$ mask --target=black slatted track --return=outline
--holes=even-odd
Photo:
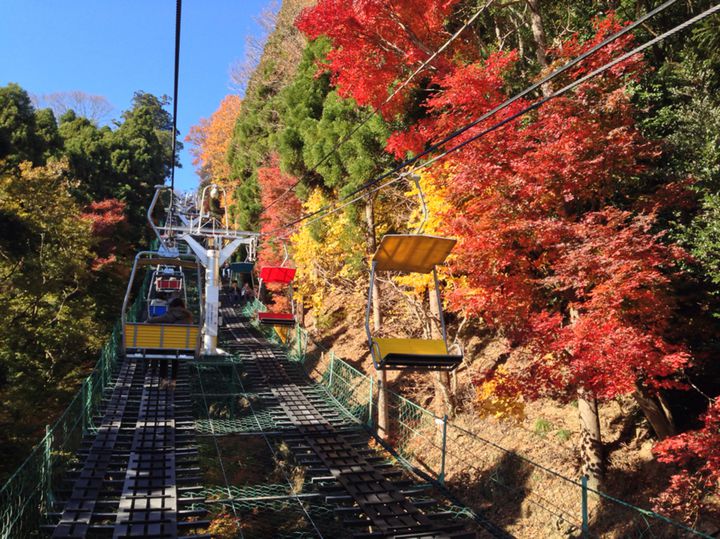
[[[477,523],[466,519],[456,519],[441,508],[438,500],[430,499],[419,502],[414,499],[423,488],[410,482],[402,471],[369,448],[361,426],[349,427],[337,418],[337,410],[326,410],[308,390],[311,385],[309,379],[298,374],[296,367],[289,362],[282,348],[269,342],[233,309],[227,307],[221,310],[226,325],[221,334],[224,348],[240,356],[245,382],[265,400],[268,406],[279,404],[287,419],[295,428],[279,434],[292,450],[295,457],[322,486],[325,503],[333,505],[349,535],[358,538],[385,537],[470,539],[477,537]],[[490,525],[482,531],[488,536],[509,536]]]
[[[176,389],[161,388],[158,373],[141,360],[125,360],[121,365],[114,384],[106,397],[102,416],[96,420],[97,428],[94,433],[87,433],[78,454],[79,466],[65,475],[66,487],[58,490],[59,500],[55,503],[62,511],[49,516],[58,518],[58,522],[50,529],[53,538],[75,538],[112,537],[116,539],[135,537],[167,538],[184,537],[210,537],[196,533],[208,526],[205,510],[192,508],[200,499],[189,496],[201,489],[188,382],[188,366],[180,364]]]

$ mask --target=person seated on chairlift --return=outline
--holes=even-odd
[[[169,302],[167,311],[163,315],[148,318],[147,323],[166,324],[193,324],[193,315],[186,307],[183,298],[175,297]],[[161,380],[160,385],[161,389],[170,387],[174,389],[178,368],[178,360],[174,358],[171,360],[172,368],[171,380],[168,380],[168,361],[157,359],[151,360],[150,367],[153,371],[159,367],[159,372]]]
[[[251,287],[248,282],[245,282],[242,289],[241,295],[243,303],[251,302],[254,298],[254,291]]]
[[[238,304],[241,300],[242,292],[238,285],[238,280],[232,280],[230,291],[230,301],[233,306]]]
[[[150,323],[163,324],[193,324],[193,314],[186,308],[185,303],[182,298],[176,297],[169,302],[167,311],[161,315],[148,318],[147,322]]]

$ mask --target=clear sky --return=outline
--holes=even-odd
[[[0,0],[0,86],[15,81],[32,95],[77,90],[106,97],[114,107],[111,117],[116,118],[129,106],[134,91],[141,90],[155,94],[173,96],[174,35],[176,0]],[[268,4],[270,0],[183,0],[180,75],[178,106],[178,126],[183,138],[192,126],[215,110],[224,96],[231,92],[229,85],[229,68],[232,63],[244,57],[246,35],[260,35],[261,29],[254,19]],[[176,186],[181,189],[193,189],[197,183],[187,145],[181,156],[182,169],[176,170]]]

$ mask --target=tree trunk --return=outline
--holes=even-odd
[[[580,447],[582,466],[581,472],[588,477],[588,487],[597,490],[601,482],[604,468],[598,406],[597,401],[583,390],[578,389],[578,405],[581,427]]]
[[[378,387],[377,416],[377,432],[379,437],[384,440],[388,440],[391,434],[390,431],[386,371],[382,370],[377,372]],[[372,255],[377,249],[373,203],[374,198],[369,195],[366,201],[365,211],[367,230],[367,237],[368,249]],[[373,330],[377,333],[381,327],[380,294],[379,283],[375,281],[372,291],[372,300]]]
[[[382,370],[377,371],[378,389],[377,414],[377,433],[380,438],[386,441],[389,441],[391,435],[389,417],[389,407],[387,387],[387,371]]]
[[[633,396],[640,407],[655,433],[658,439],[662,440],[668,437],[676,434],[676,430],[672,414],[663,401],[661,393],[656,396],[651,395],[643,388],[638,385],[636,390],[633,394]]]
[[[299,297],[296,302],[296,321],[300,326],[304,327],[305,310],[304,299],[303,295]]]
[[[546,37],[540,9],[540,0],[526,0],[529,8],[531,28],[532,33],[536,46],[536,57],[540,65],[544,68],[548,67],[548,62],[546,52]]]
[[[443,403],[443,413],[450,417],[454,417],[456,412],[456,405],[455,398],[451,386],[450,373],[447,371],[437,371],[433,373],[435,385],[435,401]],[[442,338],[440,323],[440,310],[441,306],[438,304],[437,297],[432,287],[428,287],[429,302],[431,318],[430,328],[431,334],[431,338],[436,339]]]
[[[369,196],[366,202],[365,211],[367,230],[367,241],[370,254],[374,254],[377,248],[373,203],[374,200],[372,196]],[[378,332],[381,326],[380,293],[379,283],[375,281],[372,292],[373,316],[373,327],[375,332]]]

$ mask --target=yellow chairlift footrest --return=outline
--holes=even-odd
[[[388,353],[379,364],[379,368],[385,370],[408,370],[412,369],[425,370],[445,370],[449,371],[454,370],[462,361],[463,355],[434,355],[414,354]]]

